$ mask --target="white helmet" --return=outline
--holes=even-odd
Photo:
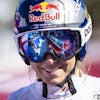
[[[26,63],[29,58],[29,57],[25,51],[27,49],[23,49],[22,42],[19,41],[21,41],[21,37],[24,35],[24,39],[22,39],[23,43],[24,42],[29,38],[23,34],[30,32],[39,31],[46,32],[44,31],[59,30],[67,30],[78,31],[79,35],[80,46],[81,50],[78,53],[78,58],[79,60],[83,59],[86,53],[86,44],[88,40],[89,40],[92,33],[92,23],[90,15],[89,15],[86,7],[83,0],[21,0],[17,8],[15,16],[15,25],[14,32],[17,45],[18,49],[18,50],[20,54],[24,59]]]

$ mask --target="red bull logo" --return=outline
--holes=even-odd
[[[41,3],[34,6],[31,5],[30,8],[29,14],[30,12],[29,17],[29,21],[32,22],[42,21],[51,20],[59,20],[60,19],[60,15],[58,7],[59,6],[51,3],[45,2],[41,2]],[[40,11],[41,12],[41,16],[36,16],[33,14],[31,13],[34,12],[35,11],[37,11],[35,12]],[[55,10],[56,11],[55,14],[51,15],[53,14],[48,13],[49,11],[50,10]]]

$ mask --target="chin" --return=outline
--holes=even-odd
[[[56,78],[44,80],[47,84],[56,85],[60,84],[66,77],[62,78],[58,77],[60,78]]]

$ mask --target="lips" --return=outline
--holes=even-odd
[[[55,66],[53,67],[54,66],[50,67],[49,65],[49,67],[42,65],[40,66],[44,69],[42,70],[46,70],[45,71],[50,73],[55,71],[63,66],[64,65],[56,65],[56,68]]]

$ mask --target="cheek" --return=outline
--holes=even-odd
[[[39,65],[41,64],[37,63],[30,62],[31,65],[33,70],[37,73],[39,73],[40,67],[39,69]]]
[[[71,59],[66,61],[67,65],[67,67],[66,67],[68,72],[69,72],[74,68],[76,60],[75,61],[75,57],[74,57]]]
[[[70,73],[73,68],[73,67],[70,62],[66,62],[68,63],[62,67],[63,74],[69,75],[68,74]]]

